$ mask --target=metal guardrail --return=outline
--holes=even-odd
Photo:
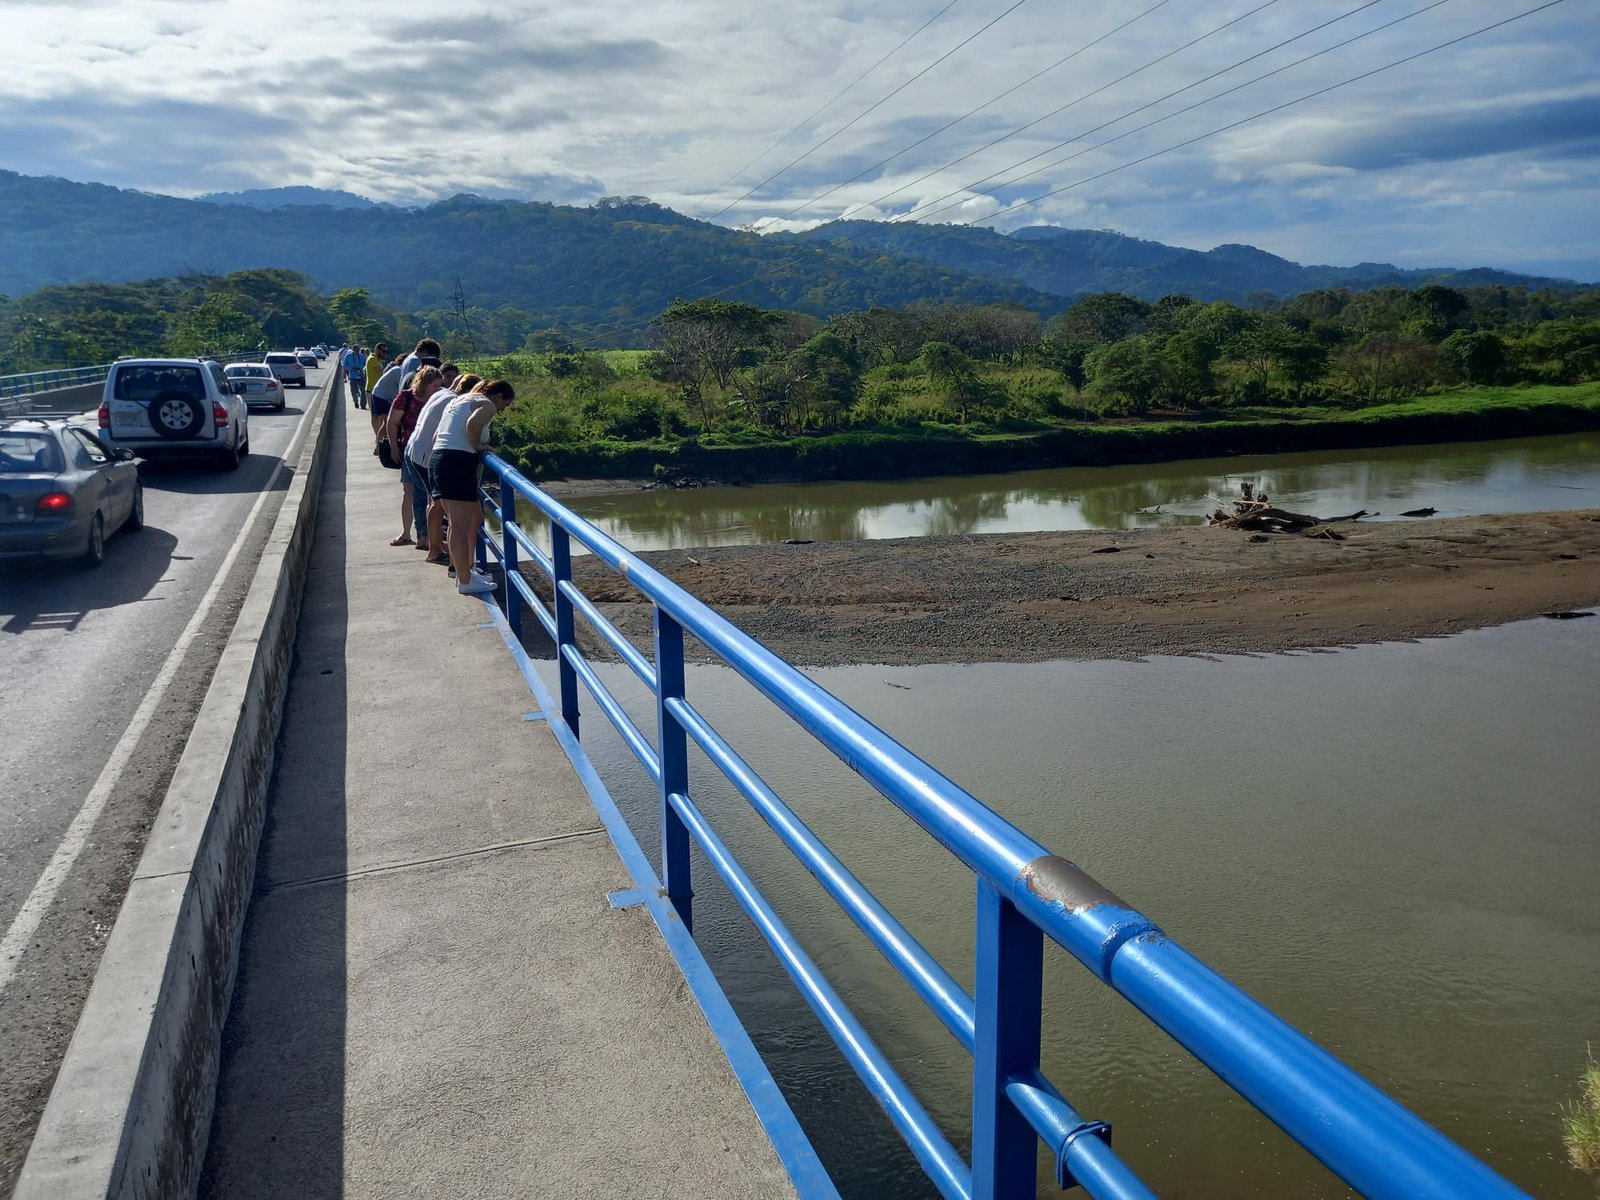
[[[0,376],[0,398],[30,395],[105,381],[112,364],[100,364],[88,366],[48,370],[4,376]],[[259,362],[265,354],[257,349],[216,356],[226,362]]]
[[[500,538],[485,528],[476,551],[481,563],[492,554],[506,569],[505,619],[520,641],[524,614],[532,612],[556,642],[561,720],[578,737],[580,681],[658,787],[663,890],[686,927],[692,929],[689,841],[697,842],[943,1196],[955,1200],[1034,1200],[1037,1138],[1053,1153],[1060,1187],[1080,1186],[1098,1200],[1145,1200],[1155,1195],[1112,1151],[1109,1126],[1083,1116],[1040,1071],[1043,940],[1047,937],[1130,1002],[1358,1192],[1382,1200],[1527,1198],[1519,1190],[1219,975],[1070,861],[1058,857],[617,542],[551,498],[492,453],[485,462],[498,487],[483,497],[500,519]],[[687,631],[976,874],[976,996],[970,995],[897,921],[695,708],[686,694],[683,645]],[[691,796],[687,750],[691,740],[745,798],[975,1060],[970,1164],[964,1160],[790,932]],[[654,659],[633,646],[574,585],[571,568],[574,539],[637,588],[654,606]],[[574,635],[580,615],[656,697],[655,743],[635,724],[582,655]],[[551,548],[546,554],[515,518],[519,497],[549,520]],[[526,556],[552,581],[554,610],[541,601],[519,570]]]
[[[5,376],[0,376],[0,397],[12,397],[68,388],[105,381],[110,364],[101,364],[93,366],[42,371]]]

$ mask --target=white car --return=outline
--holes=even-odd
[[[231,381],[241,381],[245,384],[244,397],[247,404],[263,404],[281,411],[286,405],[286,390],[266,364],[242,363],[230,363],[224,369],[225,376]]]
[[[300,362],[297,353],[285,351],[276,351],[265,354],[263,362],[285,387],[292,383],[302,388],[306,386],[305,366]]]
[[[196,359],[135,359],[117,361],[109,369],[97,418],[102,438],[118,449],[127,449],[146,459],[178,454],[202,454],[219,459],[228,469],[236,469],[249,450],[248,407],[244,397],[245,381],[228,379],[220,364]]]

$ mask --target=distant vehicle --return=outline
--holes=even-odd
[[[297,359],[302,366],[316,369],[319,365],[319,359],[313,350],[296,350],[295,355]]]
[[[327,359],[328,354],[328,348],[324,345],[320,345],[312,349],[319,361]]]
[[[244,398],[245,380],[228,380],[221,365],[193,359],[137,359],[111,364],[97,416],[102,437],[116,447],[130,449],[147,459],[178,454],[203,454],[219,459],[228,469],[236,469],[249,450],[248,407]]]
[[[283,385],[287,386],[292,383],[302,388],[306,386],[305,367],[300,361],[296,353],[284,351],[267,352],[262,361],[279,380]]]
[[[241,381],[246,385],[243,395],[247,405],[252,403],[268,405],[281,411],[286,405],[286,390],[266,364],[232,363],[224,368],[225,377],[233,381]]]
[[[113,448],[90,431],[58,418],[25,417],[0,419],[0,559],[29,556],[78,557],[90,568],[104,561],[106,536],[121,528],[137,531],[144,526],[144,499],[132,450]]]

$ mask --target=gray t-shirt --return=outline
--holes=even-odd
[[[373,399],[392,402],[399,392],[402,370],[400,366],[389,366],[371,389],[371,395]]]
[[[451,400],[457,398],[457,393],[448,388],[443,388],[431,397],[420,413],[411,438],[407,444],[407,455],[418,465],[427,467],[433,448],[434,438],[445,409]]]

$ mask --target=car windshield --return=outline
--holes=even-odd
[[[230,366],[225,369],[226,374],[231,377],[264,377],[270,375],[270,371],[266,367],[250,366]]]
[[[180,365],[154,366],[126,366],[118,370],[113,395],[118,400],[146,401],[166,392],[176,392],[195,399],[205,400],[206,394],[204,379],[199,368]]]
[[[58,473],[62,470],[60,451],[55,437],[49,433],[0,430],[0,474],[43,473]]]

